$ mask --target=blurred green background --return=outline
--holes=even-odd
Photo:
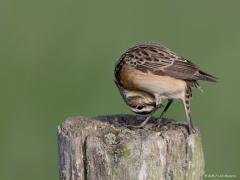
[[[113,69],[116,61],[124,50],[138,42],[159,42],[170,48],[189,59],[206,71],[220,77],[220,82],[216,84],[202,82],[204,93],[194,90],[194,97],[192,103],[192,114],[194,123],[200,128],[203,140],[207,174],[234,174],[240,177],[239,162],[240,145],[239,140],[239,129],[240,123],[239,112],[239,94],[240,88],[239,79],[240,51],[240,1],[233,1],[205,0],[199,1],[163,1],[157,0],[111,1],[41,0],[43,1],[25,0],[20,1],[12,0],[0,0],[0,7],[0,135],[0,180],[20,179],[49,180],[58,179],[58,158],[56,138],[57,125],[61,123],[66,117],[78,115],[93,116],[107,114],[131,113],[122,100],[113,82]],[[182,105],[178,101],[169,111],[167,116],[180,120],[186,120]]]

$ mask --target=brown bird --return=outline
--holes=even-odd
[[[189,133],[193,133],[196,132],[192,122],[190,110],[190,99],[192,95],[191,87],[195,87],[201,90],[197,80],[201,80],[215,82],[217,78],[199,69],[195,64],[171,51],[171,50],[159,44],[153,43],[143,43],[130,48],[124,53],[120,57],[115,66],[115,82],[125,102],[130,107],[132,111],[138,114],[150,114],[138,127],[140,128],[145,126],[154,112],[160,107],[163,99],[168,99],[168,102],[160,116],[161,120],[172,103],[174,99],[181,99],[183,103],[188,122]]]

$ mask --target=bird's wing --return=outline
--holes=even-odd
[[[129,55],[129,64],[135,66],[135,68],[141,71],[145,72],[149,72],[158,75],[170,76],[176,78],[186,80],[197,80],[216,81],[215,77],[208,74],[202,71],[194,64],[190,61],[176,54],[169,49],[162,46],[157,46],[153,45],[149,46],[145,45],[146,46],[139,46],[134,49],[131,49],[131,53]]]
[[[185,60],[186,61],[182,60],[174,59],[171,64],[157,68],[156,68],[151,71],[155,74],[159,74],[159,75],[163,74],[164,75],[169,76],[180,79],[187,80],[197,80],[201,79],[200,76],[198,67],[193,64],[189,61]]]

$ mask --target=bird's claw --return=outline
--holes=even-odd
[[[198,131],[198,129],[193,126],[188,126],[189,135],[190,134],[196,134]]]

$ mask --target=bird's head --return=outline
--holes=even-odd
[[[151,104],[140,104],[136,106],[130,106],[130,108],[134,113],[143,115],[148,114],[149,114],[155,110],[155,106]]]
[[[115,83],[118,88],[121,95],[125,102],[130,108],[134,113],[141,114],[149,114],[155,110],[156,108],[156,104],[155,97],[152,95],[148,93],[141,91],[132,90],[132,91],[125,89],[122,87],[120,85],[116,80]]]
[[[155,110],[156,109],[156,105],[155,98],[149,94],[144,92],[136,91],[125,91],[125,101],[128,106],[129,106],[132,111],[138,114],[149,114]]]

